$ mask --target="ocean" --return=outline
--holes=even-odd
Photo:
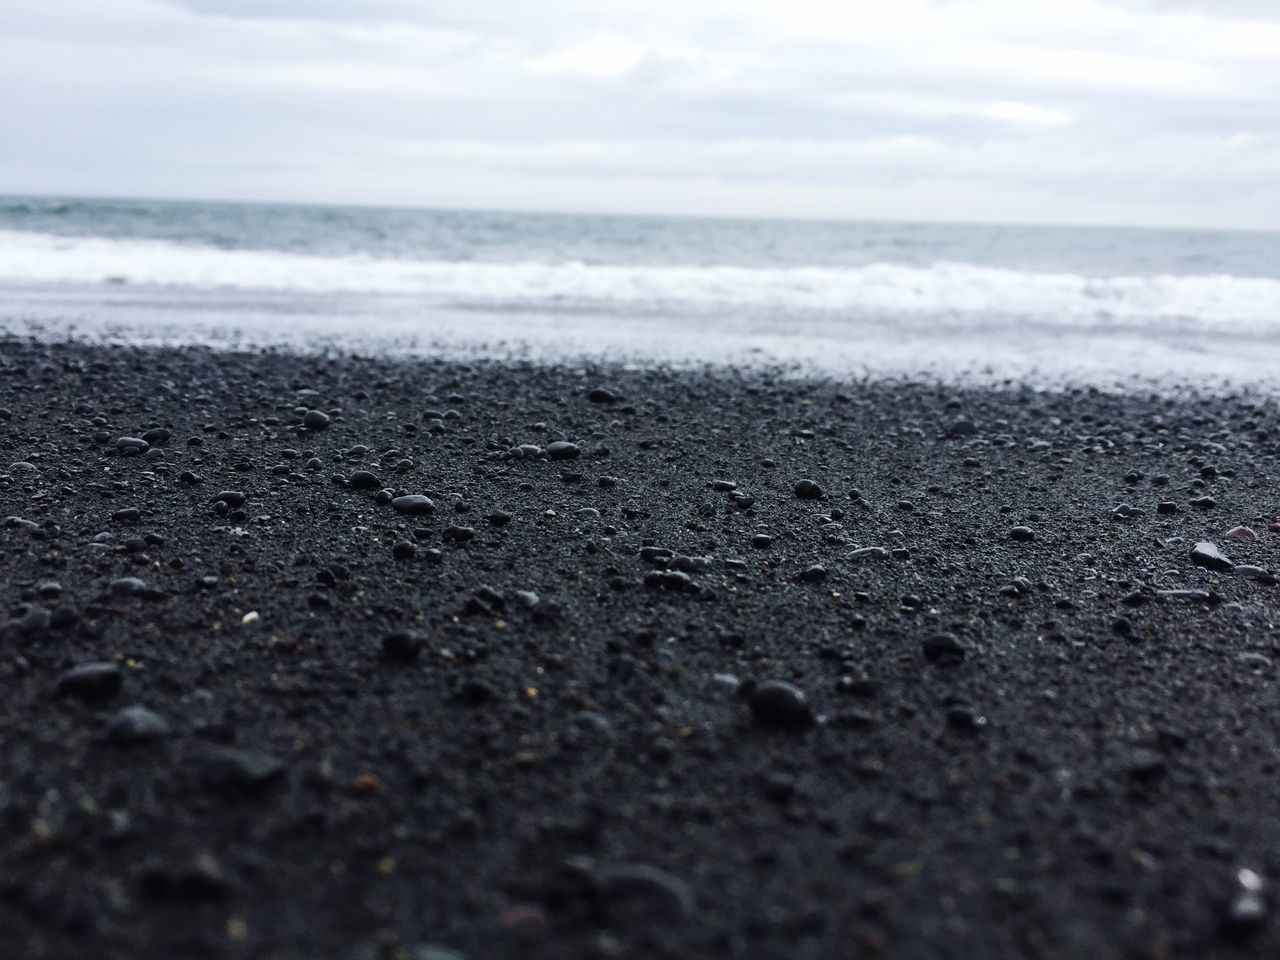
[[[1280,377],[1280,233],[1064,227],[641,217],[137,200],[0,197],[0,327],[12,333],[125,341],[527,357],[556,360],[603,357],[628,363],[745,364],[844,377],[911,376],[1043,383],[1271,385]]]

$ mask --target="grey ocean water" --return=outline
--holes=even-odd
[[[10,332],[156,342],[522,355],[544,358],[605,357],[637,362],[768,364],[840,375],[923,375],[1039,381],[1270,384],[1280,378],[1280,233],[594,216],[219,203],[0,197],[0,324]]]

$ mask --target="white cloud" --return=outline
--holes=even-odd
[[[0,1],[0,190],[147,194],[697,212],[1131,221],[1264,226],[1280,224],[1280,154],[1274,120],[1280,109],[1280,4],[1180,0],[777,0],[548,0],[537,5],[504,0],[367,0],[359,5],[333,0],[46,0],[40,5]]]

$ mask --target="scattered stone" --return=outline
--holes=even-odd
[[[201,854],[191,859],[180,859],[165,857],[154,857],[143,863],[137,874],[140,889],[145,896],[155,899],[194,903],[223,900],[233,892],[234,886],[218,861],[211,854]]]
[[[550,460],[556,461],[574,459],[578,458],[581,451],[577,444],[564,441],[559,441],[549,444],[545,449],[545,453]]]
[[[618,402],[624,398],[621,395],[603,387],[598,387],[588,391],[587,398],[591,403],[600,404],[613,404]]]
[[[648,925],[659,920],[670,922],[691,920],[696,910],[696,900],[687,883],[667,871],[646,864],[604,863],[585,857],[575,857],[566,862],[566,866],[587,881],[594,900],[604,919],[617,926]]]
[[[323,412],[318,410],[308,410],[303,417],[303,426],[312,430],[321,430],[327,428],[331,422],[331,418]]]
[[[1227,539],[1258,540],[1258,534],[1253,530],[1246,526],[1237,526],[1228,531],[1225,535]]]
[[[792,684],[782,681],[766,681],[756,687],[749,697],[749,706],[757,721],[766,726],[795,728],[812,726],[817,720],[804,692]]]
[[[396,512],[407,515],[425,515],[433,513],[435,509],[434,501],[424,495],[407,495],[393,498],[390,502],[392,507]]]
[[[824,495],[824,490],[819,484],[812,480],[808,479],[802,479],[795,484],[794,491],[794,495],[798,498],[804,500],[816,500],[821,499]]]
[[[1193,563],[1211,570],[1221,572],[1227,572],[1233,570],[1234,564],[1211,542],[1203,541],[1196,544],[1191,551],[1190,556]]]
[[[405,663],[414,661],[418,658],[423,647],[422,639],[416,633],[409,631],[397,631],[384,636],[382,643],[382,653],[386,659]]]
[[[925,658],[932,663],[944,666],[954,665],[964,661],[969,648],[953,633],[941,632],[928,637],[922,642],[922,651]]]
[[[1273,586],[1280,582],[1275,574],[1264,568],[1252,565],[1235,565],[1234,570],[1235,575],[1242,576],[1263,583],[1264,585]]]
[[[123,673],[117,664],[101,661],[96,661],[79,664],[65,671],[59,678],[56,691],[59,696],[68,696],[92,703],[102,702],[111,699],[120,691],[123,683]]]
[[[1265,893],[1265,884],[1260,874],[1250,869],[1244,868],[1237,871],[1235,877],[1235,890],[1224,918],[1224,925],[1229,935],[1241,937],[1250,935],[1258,931],[1266,921],[1268,914],[1268,908]]]
[[[826,579],[828,572],[826,568],[820,564],[814,564],[807,567],[798,574],[798,578],[801,582],[812,583],[822,582]]]
[[[285,771],[285,763],[271,754],[261,751],[217,745],[210,745],[197,756],[197,770],[202,783],[210,789],[250,789],[262,787],[279,778]]]
[[[382,487],[382,481],[376,475],[369,471],[363,470],[356,470],[348,477],[347,482],[349,488],[355,490],[376,490]]]
[[[138,456],[144,453],[150,449],[151,445],[144,439],[124,436],[118,439],[116,443],[117,452],[122,456]]]
[[[144,706],[135,705],[124,708],[117,712],[109,722],[106,731],[107,739],[113,743],[125,745],[151,741],[168,736],[171,731],[170,725],[158,714]]]
[[[1015,526],[1009,532],[1010,539],[1020,542],[1026,542],[1033,541],[1036,535],[1030,527],[1022,526]]]

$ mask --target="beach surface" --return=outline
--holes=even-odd
[[[1272,884],[1280,877],[1277,682],[1278,404],[1263,395],[942,386],[922,381],[793,379],[758,371],[610,367],[39,343],[0,340],[0,691],[0,941],[14,957],[481,960],[485,958],[1238,957],[1280,953]]]

